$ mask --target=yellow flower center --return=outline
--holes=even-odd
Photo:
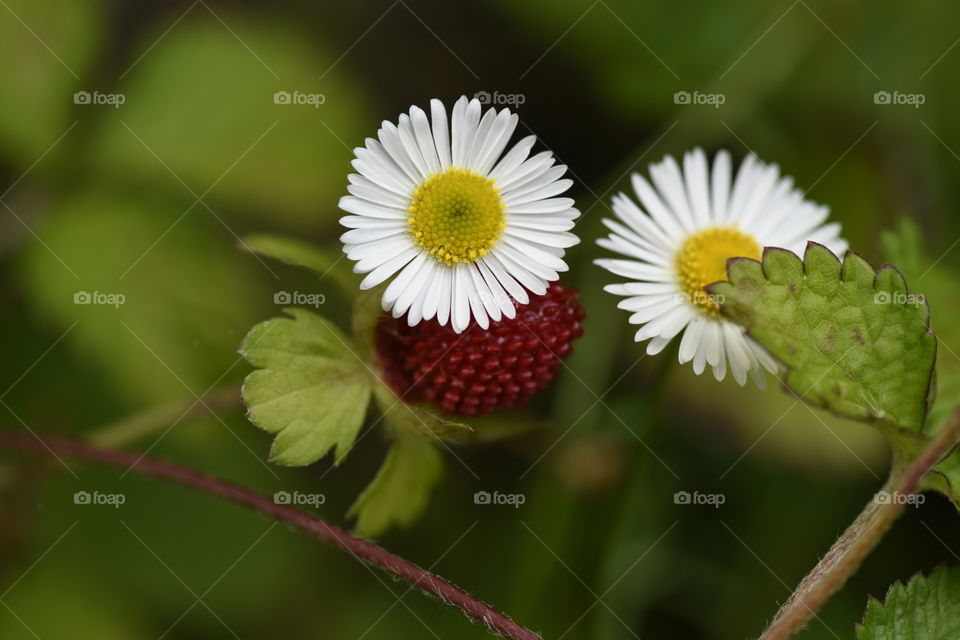
[[[473,262],[487,253],[496,243],[505,227],[505,206],[492,179],[467,169],[451,168],[439,174],[432,175],[415,189],[409,207],[408,228],[418,245],[424,247],[438,262],[450,266],[463,262]]]
[[[727,279],[726,262],[729,258],[736,257],[761,258],[762,247],[753,237],[733,227],[711,227],[691,235],[684,243],[677,255],[676,262],[676,272],[685,300],[709,315],[719,316],[719,304],[703,289],[707,285]]]

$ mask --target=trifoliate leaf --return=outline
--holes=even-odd
[[[729,282],[716,283],[707,288],[717,299],[724,315],[745,327],[749,335],[786,366],[785,384],[807,402],[853,419],[917,431],[922,428],[927,411],[937,342],[929,326],[929,312],[924,298],[911,296],[902,275],[890,265],[877,271],[861,256],[848,252],[842,264],[825,246],[809,243],[803,260],[784,249],[766,248],[762,262],[739,257],[728,262]]]
[[[888,592],[884,603],[874,599],[870,599],[862,624],[857,626],[857,640],[952,640],[960,637],[960,569],[940,567],[928,577],[917,575],[906,585],[897,582]]]
[[[363,362],[358,359],[348,339],[331,323],[317,315],[301,309],[287,309],[288,317],[277,317],[254,326],[243,341],[241,353],[257,369],[246,377],[242,393],[249,419],[258,426],[277,435],[271,450],[271,459],[280,464],[292,466],[307,465],[321,458],[334,447],[336,463],[342,461],[351,447],[363,422],[370,396],[372,379]]]
[[[382,466],[373,480],[350,508],[349,515],[357,518],[355,530],[360,536],[375,537],[394,525],[407,526],[419,516],[427,505],[430,493],[442,474],[442,457],[435,447],[425,438],[400,436],[392,445]]]

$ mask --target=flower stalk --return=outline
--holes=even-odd
[[[879,543],[905,508],[905,501],[896,498],[913,494],[926,474],[947,454],[956,446],[960,432],[960,407],[958,407],[943,427],[918,457],[904,464],[894,461],[889,478],[882,489],[892,499],[881,501],[875,496],[815,567],[801,582],[758,640],[787,640],[803,628],[831,596],[840,589]]]

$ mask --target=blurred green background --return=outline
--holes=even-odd
[[[887,465],[885,446],[868,428],[814,411],[775,388],[763,392],[695,375],[670,353],[645,359],[613,297],[600,291],[610,278],[591,264],[611,193],[628,185],[627,172],[697,145],[776,162],[841,222],[852,247],[879,265],[886,259],[880,236],[906,215],[922,228],[926,254],[907,281],[930,300],[940,341],[940,382],[950,380],[960,352],[957,287],[960,181],[959,5],[945,0],[916,4],[817,0],[732,2],[585,0],[465,3],[405,0],[395,2],[2,0],[0,8],[0,261],[0,318],[4,339],[0,410],[2,428],[84,437],[128,415],[160,415],[164,426],[127,445],[270,492],[297,490],[325,495],[321,516],[346,526],[345,509],[374,473],[386,449],[379,432],[364,438],[342,468],[283,469],[265,463],[270,437],[245,421],[231,389],[247,371],[235,350],[250,325],[277,313],[276,291],[324,293],[324,314],[346,323],[348,307],[332,286],[292,267],[262,262],[241,248],[238,239],[252,232],[284,233],[337,248],[337,198],[344,192],[352,148],[410,105],[484,91],[522,99],[520,134],[531,130],[571,168],[582,218],[567,280],[582,290],[587,332],[557,383],[535,403],[553,426],[499,445],[458,449],[424,518],[380,541],[389,549],[434,570],[549,638],[735,640],[754,636],[881,483]],[[480,626],[305,536],[203,495],[90,465],[3,454],[0,460],[0,639],[295,638],[485,638]],[[903,518],[860,572],[801,637],[850,638],[869,594],[881,596],[891,582],[960,559],[960,519],[948,501],[933,495]],[[725,494],[722,507],[674,505],[677,490]],[[474,505],[478,490],[524,494],[522,507]],[[122,507],[73,504],[77,491],[122,493]],[[218,420],[203,412],[176,418],[211,388],[221,400]],[[274,104],[277,91],[324,95],[322,105]],[[77,292],[124,295],[122,306],[74,304]],[[676,104],[675,92],[723,94],[723,105]],[[877,104],[874,94],[922,94],[923,105]]]

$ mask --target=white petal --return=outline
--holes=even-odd
[[[397,127],[399,137],[407,155],[413,163],[417,170],[421,181],[431,173],[431,169],[421,152],[410,117],[401,113]]]
[[[507,272],[503,265],[498,261],[494,255],[489,254],[481,259],[481,262],[488,267],[497,280],[517,303],[523,305],[529,303],[529,297],[526,291],[520,283]]]
[[[702,149],[698,148],[684,155],[684,171],[687,197],[691,208],[694,224],[699,228],[710,226],[712,217],[710,210],[708,166],[706,156]]]
[[[728,200],[730,191],[731,161],[730,154],[725,150],[720,150],[714,160],[712,175],[712,195],[711,207],[713,215],[713,224],[722,225],[726,222]]]
[[[477,267],[491,293],[494,302],[498,305],[503,316],[513,319],[516,314],[516,310],[510,296],[493,273],[485,261],[481,260],[476,263]],[[496,319],[499,320],[494,314],[489,314]]]
[[[668,237],[675,240],[681,238],[686,234],[680,219],[662,201],[656,191],[644,177],[634,172],[631,177],[632,185],[642,205],[652,218]]]
[[[442,169],[438,155],[436,145],[430,128],[430,124],[425,112],[420,107],[412,106],[410,112],[410,117],[417,144],[421,154],[426,164],[428,173],[439,173]]]
[[[464,264],[457,264],[453,270],[453,283],[451,295],[451,325],[456,333],[461,333],[469,326],[470,316],[469,289],[469,276],[464,269]]]
[[[408,325],[412,327],[418,324],[424,317],[425,308],[427,298],[436,287],[435,284],[441,268],[439,264],[432,260],[424,267],[423,273],[421,274],[422,282],[419,293],[410,305],[407,315]]]
[[[390,158],[412,182],[416,184],[422,181],[425,176],[421,173],[409,156],[402,142],[396,125],[388,121],[383,121],[381,128],[378,131],[378,138],[384,150],[388,153]]]
[[[442,168],[449,167],[452,163],[450,148],[450,133],[448,125],[447,113],[445,108],[441,101],[437,99],[433,99],[430,104],[431,108],[431,112],[432,132],[437,151],[439,161]]]
[[[453,293],[453,284],[454,272],[452,268],[442,268],[440,273],[442,274],[440,292],[438,298],[438,306],[436,315],[437,321],[441,326],[446,326],[450,316]]]
[[[529,135],[518,142],[495,166],[489,174],[490,179],[498,180],[505,176],[511,175],[527,158],[536,140],[535,135]]]
[[[486,111],[481,118],[473,137],[469,144],[464,167],[477,171],[478,161],[489,138],[492,128],[497,117],[496,109],[491,108]]]
[[[487,141],[476,159],[476,170],[482,174],[488,174],[496,161],[502,153],[514,131],[519,120],[518,116],[505,109],[498,115]]]
[[[687,198],[682,174],[676,160],[671,156],[666,156],[661,163],[650,165],[649,172],[660,193],[673,211],[676,218],[685,229],[692,230],[696,229]]]
[[[680,363],[683,364],[692,360],[695,355],[700,343],[705,323],[704,317],[696,317],[691,320],[686,329],[680,343],[678,357]]]
[[[420,252],[415,249],[410,249],[388,260],[371,271],[363,280],[360,285],[360,290],[367,290],[382,283],[415,257]],[[359,262],[355,267],[359,266]]]
[[[382,298],[382,302],[385,308],[397,308],[396,302],[402,295],[417,276],[426,263],[431,260],[426,252],[421,252],[408,264],[404,268],[389,284],[383,294]],[[400,316],[406,310],[405,306],[400,313],[395,314],[395,318]]]
[[[466,97],[461,97],[454,106],[452,120],[452,162],[455,167],[467,167],[469,153],[479,121],[481,108],[478,100],[467,101]]]
[[[496,248],[483,258],[487,259],[488,266],[492,263],[496,263],[515,280],[528,290],[536,295],[543,295],[546,291],[546,282],[533,274],[523,266],[519,265],[503,252],[502,246]],[[506,285],[505,281],[501,280],[505,287]],[[519,302],[521,299],[514,296]],[[526,305],[526,301],[520,303]]]

